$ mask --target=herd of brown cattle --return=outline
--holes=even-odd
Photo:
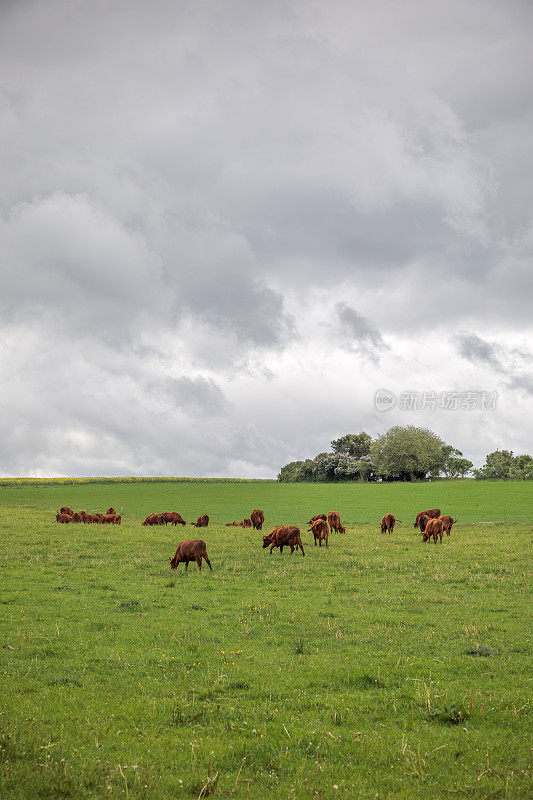
[[[69,507],[63,507],[56,513],[56,522],[65,524],[66,523],[101,524],[121,524],[121,515],[116,513],[115,509],[111,507],[107,509],[106,514],[96,513],[89,514],[84,511],[75,512]]]
[[[453,526],[457,521],[450,516],[442,515],[439,508],[418,512],[413,526],[420,529],[424,542],[442,542],[444,531],[449,536]],[[316,514],[308,522],[308,532],[312,533],[315,545],[321,547],[324,541],[327,549],[330,534],[334,532],[345,534],[347,529],[342,525],[338,511],[332,511],[327,514]],[[263,537],[263,549],[270,547],[270,555],[276,547],[283,555],[283,547],[289,547],[291,554],[298,549],[305,555],[299,527],[294,526],[278,526],[269,534]],[[212,570],[207,553],[206,543],[202,540],[184,540],[178,546],[175,554],[170,560],[171,569],[176,569],[179,563],[185,563],[185,571],[190,561],[196,561],[200,570],[204,559]],[[108,508],[105,514],[96,513],[88,515],[85,511],[75,512],[69,507],[63,507],[57,512],[56,521],[62,523],[106,523],[121,524],[121,515],[117,515],[114,508]],[[186,522],[178,512],[164,512],[160,514],[149,514],[142,524],[143,526],[177,524],[186,525]],[[226,526],[250,528],[261,531],[265,519],[263,511],[255,508],[249,517],[240,522],[226,523]],[[391,513],[387,513],[381,521],[381,532],[392,534],[396,523],[402,523]],[[196,527],[207,527],[209,523],[209,516],[204,514],[190,524]]]
[[[442,515],[440,509],[432,509],[419,512],[417,515],[414,524],[414,528],[420,528],[424,542],[430,542],[432,537],[435,544],[439,538],[441,543],[444,531],[449,536],[453,526],[457,521],[450,516]],[[384,516],[381,523],[381,532],[393,533],[394,527],[397,522],[401,523],[401,520],[397,520],[393,514],[389,513]]]

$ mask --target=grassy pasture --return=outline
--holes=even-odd
[[[531,628],[529,576],[533,511],[528,483],[458,481],[416,485],[139,484],[6,487],[0,490],[1,557],[0,798],[244,798],[524,798],[530,795]],[[311,514],[336,508],[349,524],[346,536],[331,536],[329,550],[314,548],[309,534],[303,533],[306,555],[262,551],[260,534],[220,524],[249,514],[253,507],[264,508],[268,529],[283,521],[304,524]],[[417,509],[438,506],[461,521],[442,545],[424,545],[411,525]],[[64,504],[90,511],[125,505],[123,526],[60,526],[53,522],[55,509]],[[178,540],[204,537],[214,570],[171,571],[168,562]],[[217,521],[207,530],[141,527],[140,522],[149,511],[178,510],[187,520],[205,512]],[[379,519],[388,510],[404,521],[390,538],[379,533]]]

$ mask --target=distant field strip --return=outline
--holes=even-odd
[[[29,505],[53,511],[63,505],[85,510],[104,510],[109,504],[119,509],[122,505],[127,518],[144,517],[150,512],[177,510],[187,519],[206,513],[216,522],[239,521],[254,508],[264,509],[267,519],[283,523],[305,523],[313,514],[337,510],[349,524],[378,524],[384,514],[390,511],[405,524],[413,521],[418,510],[439,507],[443,513],[452,515],[459,523],[533,521],[533,482],[460,480],[419,483],[280,484],[272,481],[241,481],[165,479],[119,480],[103,479],[103,484],[87,478],[58,484],[55,479],[41,485],[10,483],[0,489],[0,504]]]

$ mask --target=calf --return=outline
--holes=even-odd
[[[66,514],[70,516],[72,516],[74,512],[73,511],[70,507],[61,507],[58,513],[62,514]]]
[[[437,543],[437,538],[440,537],[440,541],[442,544],[443,532],[444,528],[441,518],[433,518],[428,520],[425,529],[423,533],[423,541],[430,541],[432,536],[435,544]]]
[[[337,511],[333,511],[328,513],[328,517],[327,518],[331,534],[334,530],[339,533],[345,533],[346,531],[345,527],[341,524],[339,512]]]
[[[326,547],[327,549],[328,545],[329,531],[327,522],[321,518],[317,518],[311,525],[311,531],[314,537],[314,542],[316,547],[318,541],[319,546],[321,547],[322,541],[325,541]]]
[[[209,523],[209,516],[205,514],[200,516],[199,516],[196,522],[192,522],[191,524],[196,527],[207,527]]]
[[[428,510],[420,512],[417,515],[414,525],[415,528],[420,527],[419,524],[420,516],[425,515],[431,519],[440,517],[440,509],[434,509],[432,510]]]
[[[242,522],[242,527],[247,528],[252,527],[252,523],[251,518],[245,518]]]
[[[263,537],[263,548],[270,546],[270,555],[275,547],[279,547],[282,555],[284,546],[289,546],[291,550],[291,554],[299,547],[304,557],[305,554],[301,538],[299,528],[294,526],[281,526],[274,529],[271,534]]]
[[[252,524],[254,530],[262,530],[262,526],[265,518],[262,510],[254,509],[252,512],[250,517]]]
[[[116,513],[115,509],[113,507],[109,507],[106,512],[106,515],[111,515],[111,514],[115,515]]]
[[[71,522],[74,523],[81,523],[83,520],[81,513],[76,512],[72,515]]]
[[[169,522],[176,526],[177,524],[186,525],[186,522],[178,512],[165,512],[161,515],[163,516],[165,526]]]
[[[454,520],[452,517],[444,515],[446,516],[440,516],[441,522],[442,520],[444,530],[449,537],[452,529],[453,524],[457,523],[457,520]]]
[[[58,512],[56,515],[56,522],[61,523],[70,523],[72,520],[72,516],[64,513]]]
[[[397,520],[393,514],[389,513],[382,518],[381,524],[381,532],[383,533],[388,532],[389,534],[393,533],[395,524]],[[399,519],[398,522],[402,523]]]
[[[175,555],[170,560],[171,569],[176,569],[179,563],[185,562],[185,570],[187,571],[189,561],[196,561],[201,572],[202,566],[202,559],[205,559],[211,571],[213,569],[207,554],[206,543],[202,540],[183,540],[178,546]]]

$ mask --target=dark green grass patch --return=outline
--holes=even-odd
[[[288,487],[274,485],[152,484],[118,486],[28,487],[6,490],[7,505],[0,509],[2,602],[0,620],[0,798],[123,798],[157,800],[206,797],[235,798],[526,798],[531,789],[529,764],[531,689],[529,565],[532,526],[522,521],[529,514],[523,495],[513,495],[517,521],[512,521],[510,503],[498,515],[498,497],[474,515],[491,525],[466,520],[473,483],[392,487],[392,494],[380,494],[382,487]],[[408,521],[420,505],[435,505],[432,494],[415,494],[419,490],[440,492],[435,501],[455,516],[459,507],[464,519],[440,545],[425,545],[411,523],[398,526],[392,536],[381,536],[378,521],[394,500],[404,509],[396,515]],[[257,532],[224,527],[223,522],[247,516],[254,506],[265,507],[267,530],[289,518],[300,524],[307,555],[267,553]],[[124,501],[129,510],[121,527],[57,525],[52,518],[58,504],[101,510]],[[349,523],[346,536],[331,535],[329,549],[314,547],[304,524],[311,514],[337,508]],[[191,518],[205,511],[221,521],[204,530],[142,527],[139,523],[151,510],[176,510]],[[214,568],[170,571],[168,560],[180,539],[202,537]]]

